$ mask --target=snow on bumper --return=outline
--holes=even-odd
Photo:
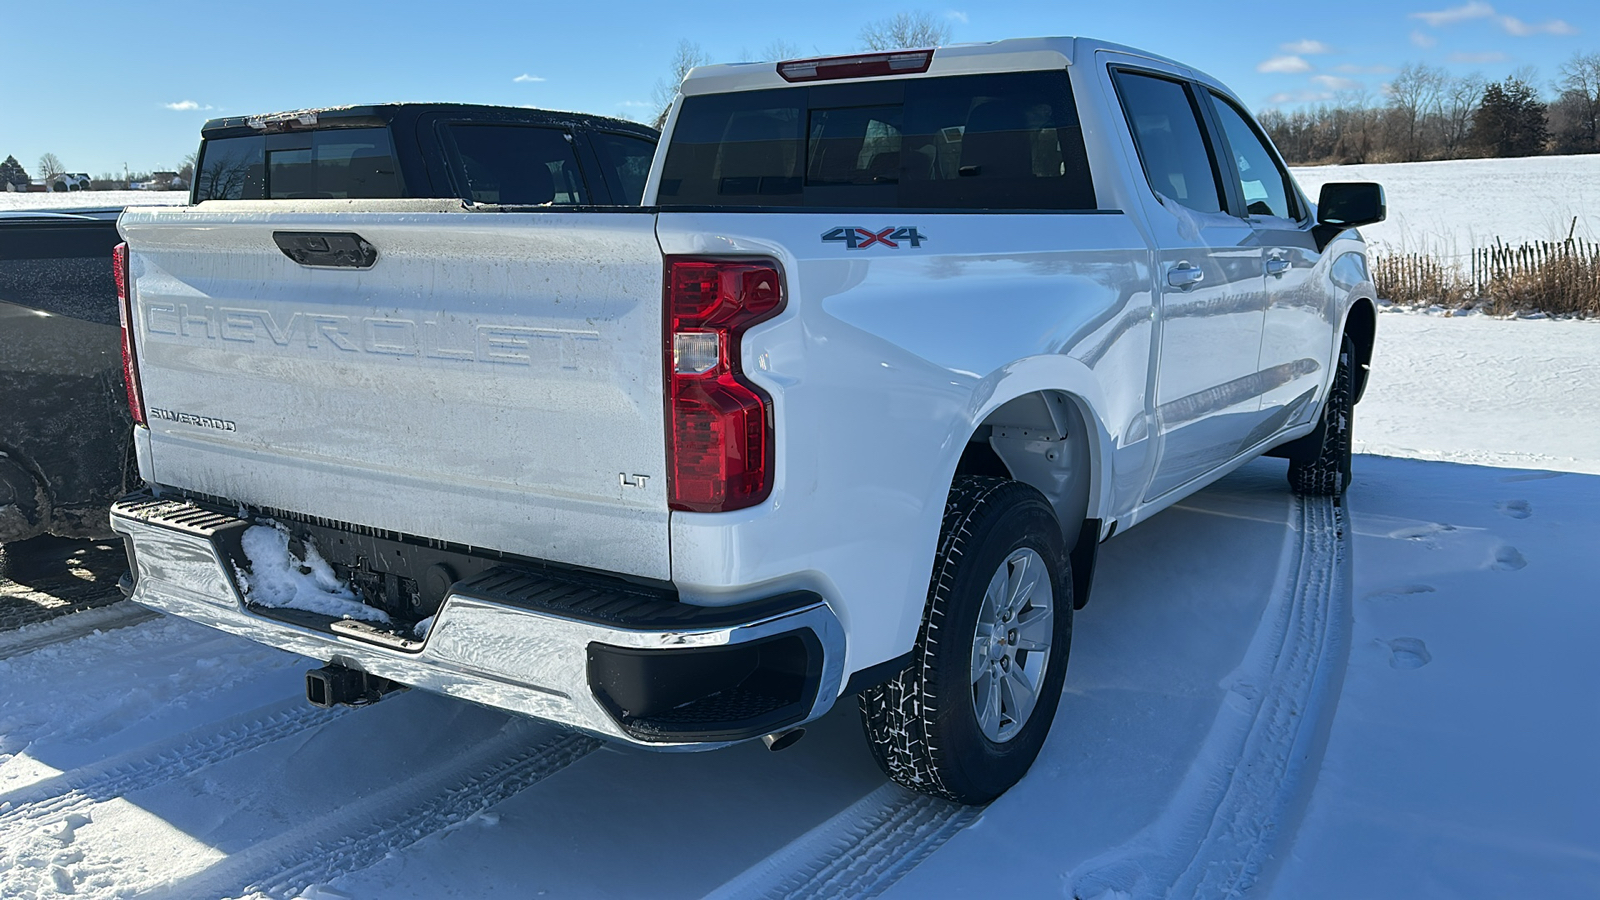
[[[707,608],[672,602],[635,603],[625,615],[565,614],[535,607],[537,573],[509,571],[500,577],[471,579],[453,584],[425,640],[399,648],[267,616],[249,607],[238,586],[226,533],[249,525],[246,520],[184,502],[138,494],[120,500],[112,509],[112,527],[128,541],[135,578],[131,599],[142,605],[279,648],[435,692],[573,727],[605,738],[658,749],[709,749],[801,724],[827,712],[842,684],[844,637],[838,618],[816,594],[790,594],[736,607]]]

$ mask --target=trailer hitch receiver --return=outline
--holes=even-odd
[[[307,699],[312,705],[322,708],[332,708],[336,706],[363,706],[375,703],[387,694],[404,688],[402,684],[345,666],[331,663],[319,669],[307,670],[306,675],[306,687]]]

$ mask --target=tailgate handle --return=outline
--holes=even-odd
[[[373,266],[378,255],[375,247],[357,234],[348,232],[300,232],[274,231],[273,236],[274,242],[285,255],[302,266],[313,267],[366,269]]]

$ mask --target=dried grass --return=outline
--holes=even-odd
[[[1378,255],[1373,259],[1373,275],[1380,297],[1403,306],[1426,307],[1436,305],[1449,309],[1474,308],[1493,315],[1543,313],[1553,316],[1600,317],[1600,244],[1570,236],[1566,241],[1529,243],[1517,246],[1499,244],[1472,250],[1467,269],[1432,255],[1407,253]]]

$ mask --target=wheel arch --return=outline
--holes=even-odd
[[[1354,370],[1355,379],[1354,402],[1359,402],[1367,385],[1370,364],[1375,343],[1376,323],[1376,305],[1370,297],[1358,296],[1352,303],[1346,315],[1342,334],[1350,338],[1355,349]]]
[[[993,475],[1010,478],[1040,490],[1054,510],[1073,561],[1075,603],[1079,608],[1087,599],[1101,527],[1109,500],[1111,437],[1100,416],[1100,391],[1085,367],[1063,357],[1047,360],[1028,360],[1013,366],[973,407],[960,452],[946,482],[946,490],[961,475]]]

